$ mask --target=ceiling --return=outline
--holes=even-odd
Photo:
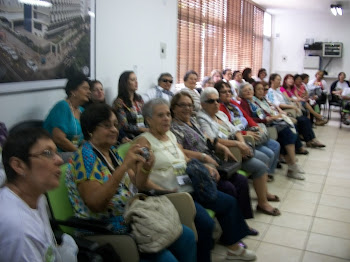
[[[309,11],[313,10],[322,13],[330,13],[330,4],[341,4],[343,7],[343,12],[345,13],[350,12],[350,0],[338,0],[340,1],[334,0],[252,0],[256,3],[266,9],[266,11],[272,14],[282,13],[287,10],[289,11],[293,10],[297,12],[304,11]]]

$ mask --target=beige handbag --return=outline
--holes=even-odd
[[[180,221],[179,215],[173,204],[171,202],[166,196],[147,196],[143,194],[138,194],[130,200],[126,208],[124,215],[126,222],[130,223],[132,231],[131,233],[135,238],[140,252],[149,253],[156,253],[168,247],[176,240],[177,240],[182,233],[182,225]]]

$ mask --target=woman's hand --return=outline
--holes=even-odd
[[[251,131],[247,131],[246,134],[252,136],[253,137],[255,141],[259,141],[260,140],[260,136],[258,132]]]
[[[250,147],[245,143],[237,141],[237,145],[241,152],[243,158],[250,156],[251,156],[251,154]]]
[[[153,151],[146,147],[149,151],[149,155],[150,153],[148,160],[146,160],[146,161],[143,165],[143,169],[149,171],[151,170],[155,161],[155,157],[153,153]]]
[[[204,164],[205,166],[208,170],[211,175],[215,180],[216,182],[220,180],[220,176],[216,168],[211,167],[209,164]]]
[[[218,166],[220,165],[210,156],[206,154],[203,160],[204,160],[205,163],[213,165],[217,167]]]

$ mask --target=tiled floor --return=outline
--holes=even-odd
[[[247,220],[248,224],[260,232],[258,237],[249,237],[244,240],[248,247],[256,252],[259,262],[337,262],[350,261],[350,127],[344,126],[339,130],[339,121],[336,117],[337,113],[333,112],[331,121],[325,127],[318,127],[314,130],[318,139],[328,146],[324,149],[308,149],[311,153],[306,156],[298,156],[298,162],[306,172],[304,182],[286,178],[286,165],[283,165],[283,169],[276,172],[275,181],[268,184],[270,192],[276,194],[281,198],[281,202],[272,204],[281,210],[282,216],[274,217],[256,213],[254,219]],[[226,250],[223,246],[217,245],[212,252],[213,262],[225,261]],[[253,209],[256,205],[256,194],[252,189],[251,192]]]

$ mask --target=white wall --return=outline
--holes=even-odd
[[[330,12],[320,13],[314,12],[286,11],[280,14],[275,14],[273,18],[272,29],[272,45],[271,68],[271,72],[279,72],[282,74],[287,72],[296,73],[303,73],[303,59],[305,52],[303,48],[306,38],[313,38],[315,42],[343,42],[343,58],[335,58],[326,69],[330,76],[335,76],[341,71],[345,71],[350,77],[350,37],[348,28],[350,24],[350,13],[344,13],[342,17],[330,15]],[[327,63],[329,58],[323,59],[323,66]]]
[[[177,16],[177,0],[130,0],[126,1],[118,0],[97,0],[96,16],[97,27],[96,40],[96,78],[102,81],[106,90],[107,102],[111,103],[116,98],[119,75],[125,70],[134,70],[138,76],[140,93],[144,92],[155,83],[161,72],[167,71],[176,76]],[[0,121],[5,123],[8,128],[20,121],[30,119],[44,119],[51,107],[58,101],[66,97],[63,89],[16,94],[0,95]],[[167,44],[166,59],[160,59],[160,42]]]

